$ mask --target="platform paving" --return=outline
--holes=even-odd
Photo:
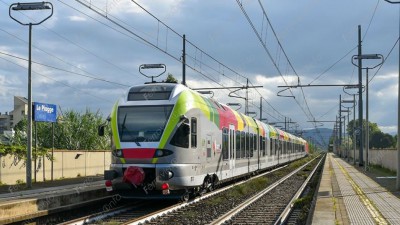
[[[35,183],[31,189],[26,189],[23,184],[17,185],[11,185],[0,188],[0,224],[6,224],[28,219],[38,216],[46,215],[51,211],[59,211],[57,210],[72,208],[78,205],[82,205],[88,203],[94,199],[106,197],[109,196],[104,187],[104,182],[101,177],[86,177],[79,179],[74,179],[44,183]]]
[[[400,199],[355,167],[344,160],[328,152],[325,163],[322,177],[318,193],[312,224],[316,225],[329,224],[400,224]],[[321,193],[325,193],[323,196]]]

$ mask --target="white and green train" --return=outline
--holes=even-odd
[[[223,104],[202,95],[180,84],[166,83],[153,83],[130,87],[126,96],[119,100],[113,108],[110,118],[112,133],[112,163],[109,170],[105,170],[106,190],[119,193],[123,198],[166,198],[187,197],[191,194],[201,193],[211,189],[219,183],[260,171],[304,157],[308,152],[308,143],[301,138],[275,128],[269,125],[240,113]]]

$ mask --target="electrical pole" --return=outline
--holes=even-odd
[[[358,66],[359,90],[358,95],[359,93],[359,101],[358,99],[359,107],[359,128],[358,126],[359,132],[359,142],[360,140],[359,149],[359,166],[362,167],[363,165],[363,109],[362,90],[362,56],[361,58],[362,52],[361,29],[361,25],[358,25]]]
[[[355,99],[355,95],[353,95],[353,99],[354,103],[353,108],[353,164],[356,165],[356,140],[355,142],[356,138],[355,129],[356,128],[355,123],[355,114],[356,116],[355,108],[356,104],[355,106],[356,101]]]
[[[248,82],[249,82],[247,77],[246,82],[247,80],[246,85],[246,92],[245,107],[245,115],[248,115]]]
[[[340,119],[339,124],[339,147],[340,145],[339,149],[341,149],[342,139],[342,122],[341,107],[341,94],[340,96],[339,100],[340,98],[339,104],[340,102],[339,107],[339,121]]]
[[[263,118],[262,117],[262,97],[260,97],[260,114],[259,119],[261,122]]]
[[[185,45],[186,41],[185,34],[183,36],[183,45],[182,62],[182,84],[186,86],[186,54]]]

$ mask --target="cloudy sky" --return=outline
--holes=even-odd
[[[298,123],[300,129],[313,128],[315,124],[307,122],[311,119],[329,121],[335,120],[339,110],[339,95],[344,99],[353,99],[352,95],[345,94],[341,87],[306,87],[283,91],[281,95],[292,95],[296,97],[280,97],[276,94],[283,89],[276,86],[295,85],[353,84],[358,82],[357,68],[351,63],[352,56],[357,54],[358,25],[361,25],[363,41],[363,54],[381,54],[387,59],[382,67],[370,70],[369,96],[370,100],[369,118],[385,132],[397,133],[398,48],[395,44],[399,36],[399,6],[390,4],[382,0],[305,0],[301,1],[285,0],[260,0],[272,28],[268,22],[258,1],[254,0],[235,1],[231,0],[146,0],[135,1],[121,0],[80,1],[53,0],[54,15],[39,26],[33,26],[32,45],[32,76],[34,101],[56,104],[63,110],[99,110],[107,117],[114,102],[126,92],[129,86],[143,83],[150,80],[140,74],[138,69],[141,64],[152,63],[165,63],[168,71],[181,81],[182,67],[180,60],[182,52],[182,35],[186,34],[187,66],[187,85],[192,88],[245,86],[247,77],[250,85],[259,85],[263,88],[249,89],[250,109],[259,115],[260,97],[262,96],[263,117],[272,122],[282,122],[285,116]],[[0,0],[0,112],[4,113],[13,109],[13,96],[27,96],[28,26],[22,26],[10,18],[8,10],[12,1]],[[11,12],[14,17],[26,23],[44,18],[50,11]],[[224,103],[237,102],[244,104],[243,99],[227,97],[231,90],[214,90],[214,97]],[[363,67],[373,67],[380,60],[363,60]],[[333,128],[333,122],[317,124],[327,128]],[[245,97],[245,91],[237,91],[238,95]],[[84,5],[90,3],[95,12]],[[145,71],[155,75],[160,71]],[[167,76],[162,76],[155,79],[159,81]],[[365,85],[365,71],[362,79]],[[274,32],[277,36],[282,49],[279,45]]]

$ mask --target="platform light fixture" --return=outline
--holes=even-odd
[[[27,151],[26,174],[26,186],[31,189],[32,186],[32,179],[31,175],[32,171],[32,167],[31,163],[32,157],[31,155],[32,151],[32,98],[31,69],[32,59],[31,61],[32,26],[41,24],[53,15],[53,7],[52,3],[48,2],[32,2],[28,3],[14,3],[10,5],[9,10],[9,14],[10,18],[22,25],[29,25],[29,49],[28,72],[28,118],[27,136],[28,134],[27,141]],[[37,22],[33,22],[25,23],[12,16],[11,11],[27,11],[29,10],[51,10],[51,14],[41,20]]]

